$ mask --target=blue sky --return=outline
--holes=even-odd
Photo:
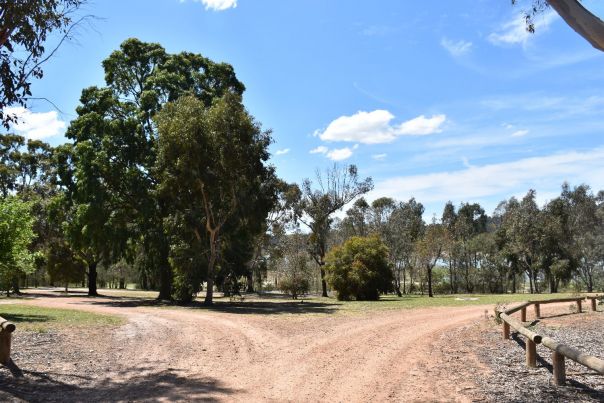
[[[104,84],[101,62],[128,37],[160,43],[170,52],[189,51],[232,64],[246,86],[245,103],[252,114],[275,134],[271,160],[282,178],[296,183],[335,162],[357,164],[361,175],[373,177],[376,187],[369,197],[390,196],[402,201],[414,196],[426,206],[427,216],[439,215],[446,200],[480,202],[490,214],[500,200],[536,189],[541,202],[556,196],[563,180],[574,184],[587,183],[595,189],[604,189],[604,55],[592,48],[551,11],[537,19],[537,34],[526,34],[520,12],[528,4],[512,7],[509,0],[404,1],[318,0],[99,0],[89,3],[83,12],[102,18],[79,31],[75,42],[65,45],[45,67],[45,77],[33,85],[33,95],[50,99],[62,112],[58,113],[47,102],[37,102],[25,113],[17,132],[58,144],[64,141],[62,134],[74,114],[82,88]],[[584,1],[595,14],[604,15],[603,2]]]

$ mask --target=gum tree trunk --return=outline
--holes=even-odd
[[[88,264],[88,296],[98,296],[97,289],[97,266],[98,262],[95,261]]]

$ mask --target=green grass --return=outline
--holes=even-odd
[[[400,297],[389,295],[382,296],[379,301],[339,301],[334,298],[323,298],[315,295],[307,296],[296,301],[283,295],[275,294],[245,294],[244,302],[232,301],[227,297],[222,297],[220,293],[215,293],[214,307],[208,308],[202,305],[204,294],[200,293],[196,301],[193,305],[181,307],[167,303],[159,303],[155,305],[154,301],[158,295],[157,291],[98,289],[101,295],[117,298],[126,298],[136,304],[136,300],[140,301],[142,305],[150,307],[155,306],[159,309],[192,309],[201,313],[224,312],[253,315],[257,314],[274,315],[306,315],[361,314],[382,311],[437,307],[457,307],[482,305],[487,306],[490,312],[497,304],[511,304],[531,300],[569,297],[578,295],[573,293],[543,294],[474,294],[440,295],[430,298],[426,295],[411,295]],[[103,324],[103,319],[98,319],[98,315],[77,311],[67,311],[77,313],[71,316],[65,314],[63,318],[59,314],[54,320],[51,314],[46,322],[53,325],[85,323],[96,323]],[[82,288],[70,289],[70,296],[85,296],[88,290]],[[4,305],[0,304],[0,317],[2,314]],[[24,326],[35,326],[39,321],[32,323]],[[61,294],[60,289],[55,289],[53,293]]]
[[[353,312],[361,312],[381,310],[404,309],[439,307],[455,307],[485,305],[507,304],[532,300],[541,300],[545,299],[570,297],[577,294],[565,293],[560,293],[556,294],[470,294],[448,295],[437,295],[431,299],[427,296],[415,295],[399,297],[389,295],[381,297],[379,301],[335,301],[331,299],[321,298],[317,298],[316,301],[325,300],[329,300],[339,305],[339,310]]]
[[[494,305],[500,303],[510,303],[521,302],[531,300],[539,300],[555,298],[564,298],[578,295],[571,293],[559,293],[555,294],[469,294],[447,295],[437,295],[431,298],[426,295],[407,295],[400,297],[392,295],[381,296],[380,301],[338,301],[334,298],[312,297],[303,299],[309,302],[337,304],[338,310],[347,311],[364,311],[419,308],[438,307],[454,307],[484,305]]]
[[[124,323],[124,319],[120,317],[111,315],[99,314],[76,310],[66,309],[47,308],[30,305],[18,304],[0,304],[0,316],[14,323],[17,327],[17,331],[30,331],[45,332],[50,330],[66,328],[96,326],[102,327],[107,326],[116,326]]]
[[[266,294],[261,296],[254,294],[247,294],[243,302],[231,302],[229,298],[215,297],[213,307],[207,308],[200,305],[203,300],[201,295],[195,305],[184,308],[207,312],[215,311],[245,314],[327,315],[333,315],[364,314],[373,312],[436,307],[457,307],[485,305],[490,311],[498,304],[511,304],[531,300],[537,300],[578,296],[572,293],[560,293],[555,294],[476,294],[440,295],[430,298],[426,295],[414,295],[399,297],[391,295],[382,296],[379,301],[339,301],[334,298],[326,298],[315,296],[308,296],[295,301],[283,296]],[[162,309],[179,309],[173,306],[163,306]]]

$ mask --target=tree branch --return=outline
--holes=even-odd
[[[604,52],[604,22],[581,5],[577,0],[547,0],[550,5],[564,20],[568,25],[591,44],[595,48]]]

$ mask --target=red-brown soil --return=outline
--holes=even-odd
[[[40,295],[33,299],[20,302],[48,307],[76,309],[125,316],[127,324],[108,330],[100,328],[74,332],[63,331],[36,336],[39,341],[21,336],[18,330],[14,334],[15,363],[25,376],[14,379],[5,368],[0,373],[0,400],[120,400],[173,401],[177,400],[346,402],[385,401],[469,401],[481,398],[474,382],[465,373],[479,373],[484,370],[469,353],[447,349],[448,335],[461,333],[452,331],[485,320],[485,306],[428,308],[347,314],[331,312],[328,306],[309,305],[291,309],[291,305],[256,305],[246,302],[235,308],[206,309],[146,306],[125,298],[54,297],[49,295]]]

